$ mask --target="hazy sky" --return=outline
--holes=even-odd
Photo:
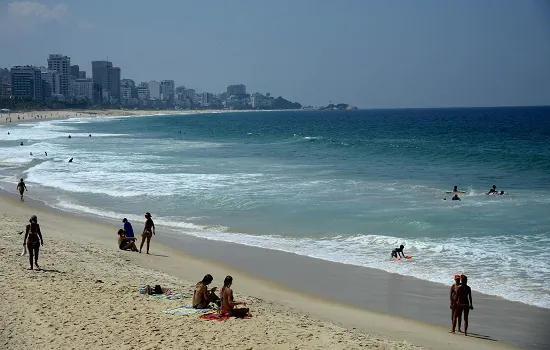
[[[48,53],[63,53],[91,74],[91,60],[108,59],[122,68],[122,77],[142,81],[169,79],[198,91],[222,92],[228,84],[245,83],[249,92],[267,92],[306,104],[318,105],[345,101],[363,108],[459,106],[530,105],[550,104],[550,0],[475,0],[471,1],[419,0],[337,0],[192,0],[46,0],[22,1],[0,0],[0,67],[29,64],[46,66]]]

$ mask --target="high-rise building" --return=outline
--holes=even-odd
[[[213,98],[213,94],[211,93],[206,92],[202,93],[202,103],[203,105],[207,105],[211,103],[212,103]]]
[[[121,79],[121,87],[129,87],[133,88],[137,85],[135,85],[135,81],[131,79]]]
[[[121,69],[118,67],[113,67],[108,70],[110,84],[109,89],[110,97],[116,101],[120,101],[120,97],[121,77]]]
[[[93,102],[94,92],[94,84],[92,79],[88,79],[84,78],[85,79],[75,79],[72,83],[72,95],[75,99],[80,100],[84,100],[89,102]]]
[[[78,79],[86,79],[86,71],[79,71],[78,74]]]
[[[57,70],[53,70],[45,68],[46,67],[41,67],[41,78],[43,82],[43,97],[45,100],[49,100],[58,98],[61,93],[61,84],[60,75]]]
[[[73,65],[71,66],[70,67],[70,75],[77,79],[79,78],[79,66],[77,65]]]
[[[137,99],[141,101],[145,101],[149,100],[149,92],[148,83],[142,82],[137,88]]]
[[[239,84],[235,85],[229,85],[227,88],[227,92],[228,96],[235,95],[235,96],[246,95],[246,86],[243,84]]]
[[[42,100],[43,96],[43,89],[40,69],[33,66],[13,66],[10,71],[11,79],[12,96],[16,99],[27,100]]]
[[[110,102],[108,101],[103,101],[104,91],[108,92],[110,87],[110,76],[109,71],[112,67],[112,63],[108,61],[92,61],[92,79],[95,86],[94,90],[95,89],[98,94],[99,100],[95,102]]]
[[[11,86],[9,83],[0,81],[0,100],[2,100],[9,99],[11,96]]]
[[[59,74],[60,78],[60,94],[64,95],[65,97],[69,97],[70,73],[71,64],[70,63],[70,57],[59,54],[50,54],[48,60],[48,69],[52,70],[56,70]]]
[[[161,82],[161,99],[165,101],[173,101],[174,99],[175,88],[175,84],[173,80],[164,80],[162,81]]]
[[[185,92],[185,97],[190,100],[193,101],[194,101],[195,97],[195,90],[193,89],[186,89]]]
[[[9,84],[11,80],[10,76],[10,72],[9,69],[5,68],[6,69],[0,69],[0,83],[2,83]]]
[[[160,98],[161,91],[160,87],[160,83],[157,81],[149,81],[148,84],[148,93],[149,99],[154,100],[159,100]]]

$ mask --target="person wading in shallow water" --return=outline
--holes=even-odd
[[[142,234],[142,238],[139,251],[141,253],[145,240],[147,243],[147,254],[149,254],[150,243],[152,236],[156,234],[155,232],[155,228],[154,223],[149,212],[148,211],[145,215],[146,220],[144,229]]]
[[[24,192],[27,191],[28,191],[24,182],[24,179],[22,178],[21,177],[20,181],[17,186],[17,190],[19,191],[20,195],[20,199],[23,203],[24,201]]]
[[[40,267],[38,264],[39,251],[41,244],[43,247],[43,239],[41,233],[39,224],[37,222],[37,215],[32,215],[29,221],[31,223],[26,226],[26,231],[23,245],[26,245],[29,255],[29,261],[30,265],[29,270],[33,270],[33,257],[34,259],[34,264],[38,270]]]

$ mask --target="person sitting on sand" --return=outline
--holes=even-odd
[[[193,308],[200,309],[204,309],[208,307],[211,302],[217,304],[219,308],[221,303],[219,297],[215,294],[216,288],[215,286],[208,291],[208,285],[213,281],[213,277],[209,274],[208,274],[203,277],[202,281],[198,282],[195,287],[195,290],[193,296]]]
[[[138,251],[138,250],[135,244],[135,238],[130,238],[126,237],[126,233],[123,229],[119,229],[118,232],[118,241],[119,249],[121,250],[125,250]]]
[[[33,270],[33,257],[34,259],[34,264],[38,270],[40,267],[38,264],[39,251],[41,244],[43,247],[43,239],[41,233],[39,224],[37,222],[37,215],[32,215],[29,221],[29,225],[26,225],[26,229],[23,246],[26,246],[29,254],[29,261],[30,265],[29,270]]]
[[[455,283],[451,285],[450,290],[450,307],[452,316],[451,317],[451,323],[453,324],[455,317],[455,309],[456,311],[455,302],[455,297],[457,290],[460,285],[461,278],[458,274],[454,276]],[[462,314],[458,315],[457,314],[458,322],[458,332],[462,332],[461,328],[461,324]]]
[[[131,223],[126,219],[128,218],[123,218],[122,223],[123,221],[123,227],[126,234],[126,237],[130,238],[134,238],[134,232]]]
[[[462,200],[457,196],[459,195],[455,194],[452,198],[453,201],[457,200],[460,201]]]
[[[493,185],[491,189],[487,192],[488,196],[490,194],[498,194],[498,191],[496,189],[496,185]]]
[[[471,288],[467,284],[467,276],[461,274],[461,285],[457,288],[455,296],[455,315],[453,320],[451,333],[455,333],[456,321],[463,312],[464,322],[464,335],[467,336],[469,311],[474,309],[472,299],[471,292]]]
[[[155,232],[155,228],[154,223],[149,212],[148,211],[145,215],[146,220],[143,232],[142,233],[142,238],[139,251],[141,253],[145,240],[147,243],[147,254],[149,254],[150,243],[152,236],[156,234]]]
[[[405,256],[403,252],[404,246],[405,245],[400,245],[400,247],[398,248],[394,248],[391,253],[391,256],[394,258],[405,258]]]
[[[224,285],[222,289],[220,294],[221,300],[221,312],[220,312],[222,316],[230,316],[240,318],[247,316],[249,312],[249,308],[235,308],[235,306],[240,305],[245,305],[246,307],[246,302],[242,301],[235,301],[233,296],[233,292],[231,287],[233,280],[232,276],[227,276],[224,280]]]
[[[24,179],[22,178],[21,177],[20,181],[17,186],[17,190],[19,191],[20,195],[20,201],[24,202],[24,192],[27,191],[28,191],[24,182]]]

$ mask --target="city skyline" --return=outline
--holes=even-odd
[[[0,67],[29,64],[43,66],[43,57],[56,52],[68,55],[83,71],[92,72],[91,60],[110,60],[123,69],[121,78],[133,78],[136,82],[168,79],[200,91],[222,92],[227,85],[244,83],[252,90],[288,98],[306,105],[325,105],[331,102],[345,102],[364,108],[537,105],[550,105],[550,5],[543,1],[509,1],[504,8],[499,1],[447,3],[433,1],[405,2],[349,1],[339,4],[323,1],[229,4],[214,1],[207,4],[167,1],[160,6],[142,1],[109,3],[109,12],[102,11],[105,0],[80,4],[46,1],[10,1],[0,4],[0,29],[6,34],[0,40],[5,52],[0,59]]]

